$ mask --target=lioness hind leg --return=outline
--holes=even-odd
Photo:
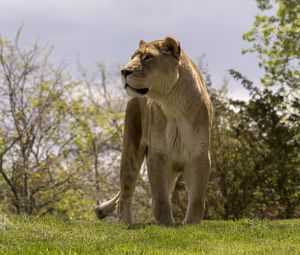
[[[146,145],[141,145],[142,133],[142,121],[141,110],[139,102],[136,97],[128,102],[126,111],[125,116],[125,122],[123,144],[123,148],[121,160],[120,179],[120,196],[118,208],[119,210],[119,216],[122,221],[129,224],[133,222],[132,215],[132,201],[133,195],[135,188],[137,179],[142,162],[143,162],[146,151]]]
[[[204,216],[205,210],[205,196],[208,180],[210,169],[210,159],[208,151],[207,153],[203,153],[194,161],[192,166],[190,169],[186,169],[183,175],[185,181],[187,185],[188,193],[188,206],[185,218],[183,222],[185,224],[196,224],[201,223]]]

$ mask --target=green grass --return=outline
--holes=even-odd
[[[0,224],[0,254],[111,254],[181,254],[265,254],[300,254],[300,220],[261,221],[257,220],[223,221],[206,221],[200,226],[179,226],[171,228],[161,227],[154,224],[144,224],[128,226],[123,224],[94,221],[62,221],[51,217],[41,218],[19,216],[10,218],[6,223]]]

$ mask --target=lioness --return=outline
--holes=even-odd
[[[140,167],[145,156],[147,160],[147,168],[152,194],[152,200],[155,218],[158,223],[164,225],[173,225],[174,221],[171,209],[170,200],[171,194],[178,175],[182,174],[187,185],[188,193],[188,207],[183,224],[201,223],[205,209],[205,195],[210,169],[209,145],[210,141],[210,129],[212,110],[211,102],[202,76],[195,65],[181,49],[178,41],[170,37],[164,39],[147,43],[142,40],[130,60],[121,71],[125,90],[133,98],[129,100],[126,111],[123,148],[121,161],[120,182],[120,192],[112,199],[95,208],[98,216],[102,218],[112,213],[118,205],[120,219],[126,223],[132,223],[132,199]]]

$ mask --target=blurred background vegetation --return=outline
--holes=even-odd
[[[120,85],[118,90],[112,90],[110,84],[120,84],[118,75],[107,69],[99,62],[94,73],[79,67],[79,75],[75,77],[68,74],[63,63],[54,67],[49,59],[51,48],[41,46],[36,43],[29,47],[21,47],[22,36],[20,30],[14,39],[0,38],[0,199],[0,211],[7,213],[38,215],[51,214],[65,219],[95,217],[93,211],[97,200],[107,200],[118,190],[120,153],[122,144],[122,131],[126,98]],[[228,80],[224,80],[223,88],[218,89],[212,84],[208,68],[204,65],[199,64],[199,68],[205,76],[214,107],[211,150],[212,158],[212,169],[207,198],[206,219],[266,218],[291,218],[300,217],[300,69],[300,6],[298,0],[257,0],[258,6],[262,12],[256,16],[252,29],[244,34],[243,39],[249,42],[249,49],[243,49],[244,54],[256,54],[264,74],[259,84],[255,84],[237,70],[229,70],[230,75],[249,91],[249,99],[245,101],[233,100],[227,96]],[[136,191],[135,200],[135,213],[138,220],[152,220],[150,201],[150,189],[147,180],[145,167],[143,166]],[[183,218],[187,202],[185,186],[180,177],[172,197],[175,217]]]

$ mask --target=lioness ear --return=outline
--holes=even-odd
[[[143,40],[140,40],[139,45],[140,48],[142,46],[147,43]]]
[[[171,37],[166,37],[163,42],[162,47],[163,54],[164,53],[169,55],[173,55],[177,58],[181,57],[180,56],[181,49],[180,48],[180,43],[173,38]]]

